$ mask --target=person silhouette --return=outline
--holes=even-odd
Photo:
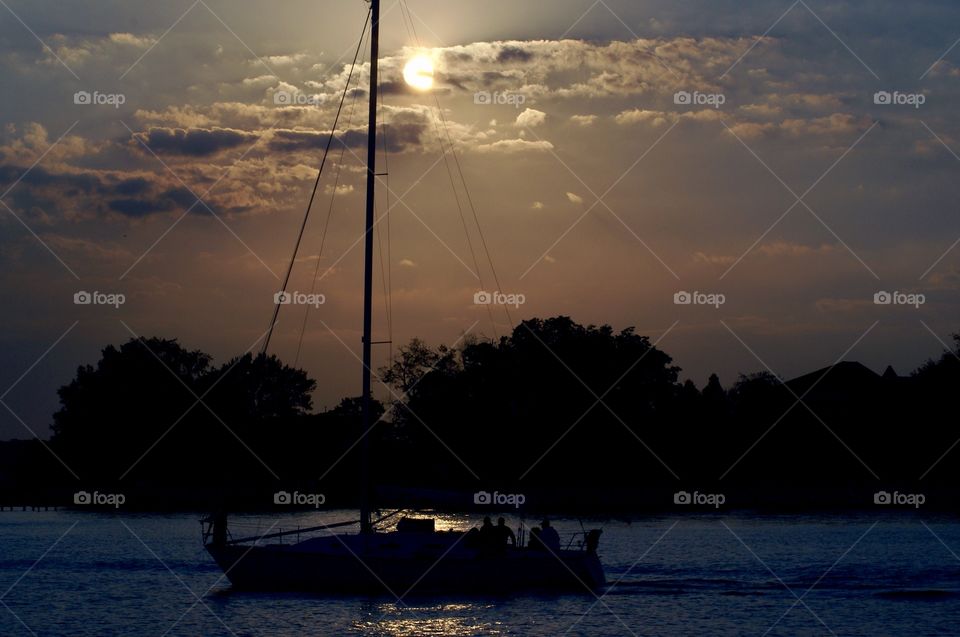
[[[539,526],[535,526],[531,528],[527,547],[531,550],[543,550],[544,548],[543,544],[541,540],[540,535],[541,530]]]
[[[495,547],[498,543],[497,532],[495,527],[493,526],[490,516],[485,516],[478,535],[480,545],[484,547]]]
[[[497,546],[505,546],[507,545],[516,546],[516,537],[513,531],[505,523],[505,519],[499,516],[497,525],[495,528],[497,539]]]
[[[542,544],[552,551],[560,550],[560,541],[558,532],[550,524],[549,519],[544,519],[541,524],[541,528],[539,534],[539,539]]]

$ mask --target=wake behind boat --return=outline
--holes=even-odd
[[[525,531],[521,528],[516,546],[490,539],[492,534],[481,532],[436,531],[434,520],[402,518],[393,531],[383,532],[376,528],[385,518],[371,523],[371,494],[368,435],[374,423],[371,400],[371,348],[374,208],[376,169],[379,25],[381,0],[370,0],[370,74],[365,234],[362,363],[361,507],[358,533],[328,533],[333,529],[356,525],[357,521],[235,539],[230,534],[224,512],[209,517],[204,536],[205,547],[236,588],[262,590],[305,590],[332,593],[380,592],[403,596],[411,591],[491,594],[511,590],[546,589],[587,592],[605,585],[604,573],[597,552],[600,530],[584,531],[578,545],[561,546],[555,531],[546,524],[524,545]],[[264,347],[265,352],[280,308],[277,303]],[[328,152],[338,123],[335,119],[327,146]],[[348,77],[341,99],[341,108],[351,82]],[[292,270],[300,241],[299,237],[289,266]],[[327,533],[300,540],[303,533]],[[366,21],[357,50],[358,55],[366,32]],[[283,543],[284,537],[297,537],[296,543]],[[289,271],[280,294],[285,294]]]

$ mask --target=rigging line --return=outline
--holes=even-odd
[[[378,246],[380,253],[381,276],[384,287],[385,311],[387,322],[389,362],[392,366],[393,359],[392,280],[392,253],[389,231],[387,235],[387,252],[386,259],[387,263],[386,272],[384,272],[384,255],[381,240],[381,232],[378,224],[376,229]],[[385,213],[389,227],[390,202],[389,197],[390,190],[389,179],[388,148],[386,114],[383,91],[379,92],[380,109],[383,115],[380,119],[383,144],[384,167],[386,191],[386,209]],[[382,71],[378,68],[378,82],[381,78]]]
[[[392,245],[390,229],[391,208],[390,197],[391,192],[390,185],[390,175],[388,158],[389,154],[388,149],[387,127],[386,118],[384,117],[382,123],[382,130],[384,149],[384,165],[386,188],[385,198],[387,204],[386,208],[387,258],[388,294],[388,334],[389,338],[388,351],[391,366],[393,362],[393,327],[392,284],[392,269],[393,265],[392,256]],[[383,105],[384,93],[380,91],[381,106]]]
[[[388,298],[387,287],[384,262],[383,247],[382,239],[379,224],[374,229],[376,239],[378,248],[378,253],[383,291],[384,301],[384,312],[387,319],[388,338],[388,342],[392,340],[390,336]],[[379,207],[375,199],[374,204],[375,214],[379,216]]]
[[[338,187],[340,182],[344,158],[347,147],[346,143],[340,140],[341,146],[333,187],[323,230],[321,234],[321,240],[318,252],[317,259],[310,291],[311,295],[315,292],[325,244],[334,208]],[[293,367],[297,366],[301,352],[311,306],[306,304],[294,360]],[[346,130],[351,126],[359,94],[355,89],[347,116]],[[368,32],[363,46],[365,47],[370,35]]]
[[[388,273],[393,267],[388,254],[386,258],[387,265],[385,270],[382,236],[378,223],[376,230],[380,262],[382,283],[384,290],[384,301],[388,335],[388,342],[392,341],[392,301],[391,290],[388,279]],[[386,135],[386,112],[382,90],[378,95],[380,112],[383,116],[379,118],[384,160],[384,180],[386,188],[386,206],[385,216],[389,217],[390,208],[389,195],[390,189],[389,185],[388,146]],[[378,67],[378,81],[382,80],[382,70]],[[387,243],[388,251],[390,247],[388,236]],[[392,343],[389,348],[392,354]],[[375,200],[375,207],[378,202]]]
[[[401,17],[408,34],[413,38],[410,26],[407,21],[410,20],[412,23],[412,17],[407,15],[409,10],[402,1],[400,2]]]
[[[433,94],[439,116],[448,141],[448,145],[456,166],[467,200],[472,212],[479,236],[498,291],[503,291],[484,235],[480,224],[478,215],[457,154],[450,134],[448,125],[436,93]],[[420,40],[415,28],[412,13],[406,4],[406,0],[400,0],[401,8],[405,8],[408,13],[413,36],[418,47],[422,47]],[[503,305],[511,329],[515,326],[507,304]]]
[[[460,219],[463,227],[480,289],[482,290],[484,286],[480,267],[466,221],[453,175],[449,162],[437,118],[433,116],[432,109],[430,109],[433,125],[441,151]],[[405,2],[400,1],[401,12],[410,22],[409,27],[405,19],[404,24],[408,32],[417,44],[418,48],[422,48],[419,38],[416,33],[415,28],[411,31],[413,24],[413,16],[404,14]],[[490,304],[485,304],[486,311],[496,340],[500,340],[496,324]],[[438,112],[441,110],[437,99],[437,106]],[[410,12],[407,6],[405,11]],[[447,133],[449,139],[449,131]]]
[[[387,153],[385,152],[384,160],[385,168],[387,175],[386,201],[387,205],[386,212],[387,260],[388,316],[388,338],[390,342],[388,345],[388,359],[391,366],[393,363],[393,341],[392,286],[392,269],[393,265],[392,256],[392,245],[390,223],[390,215],[391,207],[389,199],[390,188],[389,185],[389,174],[387,158]],[[386,128],[384,125],[383,133],[386,137]],[[386,144],[386,138],[384,142]]]
[[[489,265],[499,292],[503,290],[499,280],[485,237],[482,230],[476,210],[455,149],[447,126],[445,118],[439,105],[439,101],[434,94],[441,120],[444,124],[444,129],[448,139],[448,144],[460,177],[467,200],[471,209],[480,239]],[[507,304],[503,304],[511,328],[515,327]]]
[[[372,10],[369,8],[355,54],[338,107],[337,111],[324,152],[321,163],[298,235],[294,250],[282,285],[281,292],[285,292],[289,281],[302,240],[312,206],[334,136],[343,106],[365,36]],[[281,304],[275,303],[273,316],[261,351],[261,355],[267,352],[274,328],[276,324]]]

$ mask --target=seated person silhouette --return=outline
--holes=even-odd
[[[530,531],[530,537],[528,543],[528,549],[533,550],[544,550],[544,546],[540,537],[541,529],[539,526],[533,526]]]
[[[485,516],[478,534],[479,545],[484,548],[492,548],[498,546],[498,540],[496,528],[493,526],[490,516]]]
[[[602,530],[596,529],[588,531],[585,537],[585,547],[588,552],[594,553],[598,550],[599,540]]]
[[[544,519],[541,524],[538,536],[540,542],[551,551],[556,551],[560,549],[560,541],[558,532],[551,526],[549,520]]]
[[[508,545],[512,546],[516,546],[516,537],[513,531],[505,524],[505,519],[499,516],[497,525],[495,528],[497,539],[497,546],[504,546]]]

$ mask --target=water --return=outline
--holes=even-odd
[[[107,515],[80,512],[16,513],[0,513],[0,635],[76,636],[127,635],[212,636],[417,635],[955,635],[960,625],[960,557],[960,522],[947,516],[781,516],[726,515],[646,518],[637,522],[605,522],[600,551],[612,586],[606,595],[535,595],[481,598],[322,597],[298,594],[233,593],[201,546],[197,515]],[[284,528],[347,517],[349,512],[290,516],[279,519]],[[442,518],[440,526],[461,528],[472,521],[460,515]],[[242,522],[265,529],[277,519],[246,517]],[[580,529],[575,520],[556,520],[561,532]]]

